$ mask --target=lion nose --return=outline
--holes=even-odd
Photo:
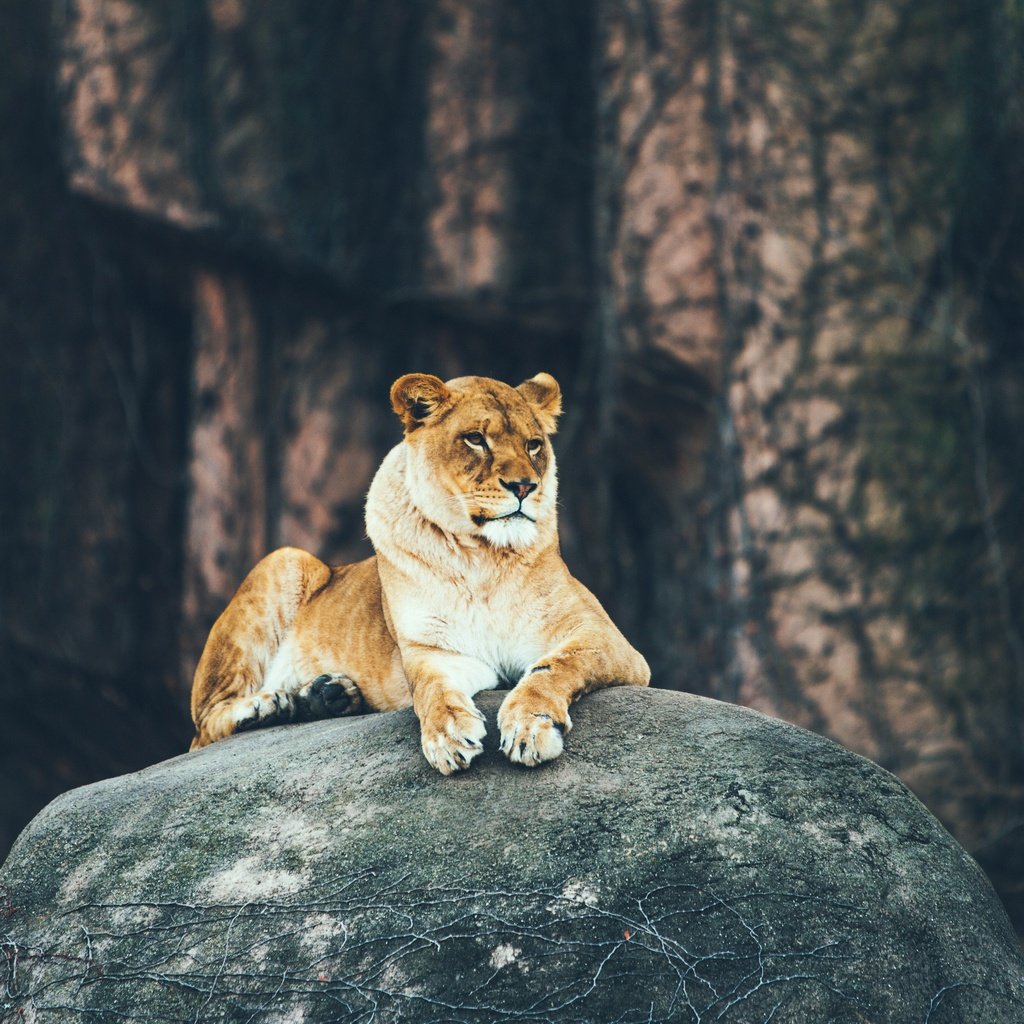
[[[537,488],[537,484],[526,479],[522,479],[517,481],[510,481],[500,480],[501,485],[516,496],[521,501],[524,499]]]

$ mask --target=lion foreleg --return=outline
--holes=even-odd
[[[429,764],[445,775],[465,769],[482,750],[482,740],[486,733],[483,716],[472,701],[472,695],[481,690],[493,687],[497,681],[494,671],[475,658],[433,648],[413,646],[402,649],[403,664],[412,689],[413,706],[420,723],[422,751]]]
[[[568,708],[578,697],[594,689],[615,685],[648,685],[649,671],[643,658],[626,644],[608,646],[599,634],[588,638],[579,638],[557,649],[531,666],[503,702],[498,713],[500,748],[512,762],[532,766],[554,759],[562,753],[564,736],[573,728]]]

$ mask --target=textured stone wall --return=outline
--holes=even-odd
[[[709,396],[702,467],[678,455],[678,477],[701,481],[688,491],[676,484],[673,533],[698,540],[675,580],[679,609],[702,606],[706,656],[697,686],[824,732],[899,772],[974,841],[997,828],[1006,806],[979,806],[978,788],[1019,776],[1018,734],[1023,662],[1019,628],[1019,514],[1014,507],[1019,451],[1004,462],[991,458],[983,404],[990,341],[961,240],[966,164],[978,155],[976,95],[962,63],[976,58],[985,27],[977,16],[922,4],[708,4],[665,2],[608,5],[602,33],[601,152],[597,193],[602,198],[606,349],[623,363],[667,356],[697,373]],[[1009,258],[992,240],[986,252],[990,265]]]

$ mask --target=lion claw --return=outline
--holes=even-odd
[[[483,716],[475,707],[460,709],[449,714],[443,728],[425,723],[421,726],[421,745],[424,756],[430,765],[446,776],[469,767],[473,759],[483,751],[482,740],[486,733]]]
[[[503,705],[499,712],[499,725],[501,732],[500,749],[512,762],[532,767],[558,757],[563,751],[563,734],[571,728],[571,720],[566,712],[564,723],[559,721],[552,715],[546,712],[532,712],[521,707]]]

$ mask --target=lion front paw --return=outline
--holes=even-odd
[[[563,709],[550,700],[538,700],[525,695],[517,695],[514,690],[504,701],[498,713],[498,723],[500,731],[500,749],[512,762],[532,766],[557,758],[563,751],[563,735],[572,729],[572,724],[567,708]]]
[[[466,705],[441,700],[435,703],[425,717],[421,719],[421,745],[423,753],[429,764],[445,776],[468,768],[473,758],[483,751],[482,739],[486,734],[483,716],[470,700]]]

